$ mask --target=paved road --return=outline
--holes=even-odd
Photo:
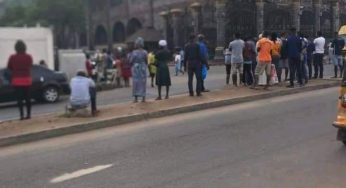
[[[336,131],[331,125],[336,113],[335,105],[337,97],[338,88],[332,88],[307,93],[275,98],[216,109],[157,119],[86,133],[58,138],[20,146],[0,149],[0,177],[1,187],[12,188],[36,188],[40,187],[67,188],[172,188],[248,188],[252,187],[281,188],[345,188],[346,156],[346,148],[340,143],[335,141]]]
[[[125,89],[118,89],[110,91],[99,93],[98,98],[98,105],[106,105],[129,101],[133,100],[131,97],[132,90],[129,87],[128,89],[124,88]],[[225,85],[225,71],[223,66],[215,66],[217,67],[212,67],[205,85],[209,89],[214,90],[223,88]],[[60,112],[64,110],[67,102],[67,98],[65,96],[60,102],[53,104],[36,104],[33,108],[33,114],[38,115],[48,113]],[[171,94],[173,95],[187,93],[187,77],[182,75],[178,77],[172,76],[172,81]],[[5,120],[18,118],[19,113],[17,109],[13,103],[11,104],[0,105],[0,121]],[[156,89],[148,88],[148,97],[153,98],[157,97],[157,93]],[[326,69],[327,77],[332,74],[332,67],[327,64]],[[171,73],[174,72],[172,68]]]

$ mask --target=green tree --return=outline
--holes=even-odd
[[[39,23],[44,26],[50,27],[51,25],[54,29],[54,34],[57,47],[66,48],[75,47],[78,42],[78,37],[80,33],[85,31],[85,17],[84,8],[85,4],[83,0],[33,0],[31,4],[9,6],[5,11],[4,16],[0,20],[0,26],[16,26],[31,25],[35,25]]]

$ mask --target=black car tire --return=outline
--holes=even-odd
[[[60,94],[58,88],[53,86],[47,86],[49,87],[45,87],[42,92],[42,97],[43,101],[50,103],[54,103],[58,101],[60,97]]]

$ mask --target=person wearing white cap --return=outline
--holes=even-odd
[[[168,63],[171,58],[171,54],[170,53],[167,49],[167,41],[163,40],[160,40],[159,43],[159,48],[160,48],[155,55],[157,69],[156,80],[156,84],[158,87],[158,96],[156,100],[162,100],[161,94],[161,90],[162,86],[166,86],[166,95],[165,99],[168,99],[169,97],[169,89],[171,85],[171,81],[170,74],[168,66]]]

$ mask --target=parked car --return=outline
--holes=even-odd
[[[36,100],[36,101],[52,103],[57,102],[62,94],[70,94],[70,90],[68,81],[67,77],[64,73],[56,72],[41,66],[34,65],[32,69],[33,84],[31,94],[32,98]],[[14,90],[9,81],[6,75],[6,69],[0,69],[0,103],[5,102],[10,102],[16,100]]]

